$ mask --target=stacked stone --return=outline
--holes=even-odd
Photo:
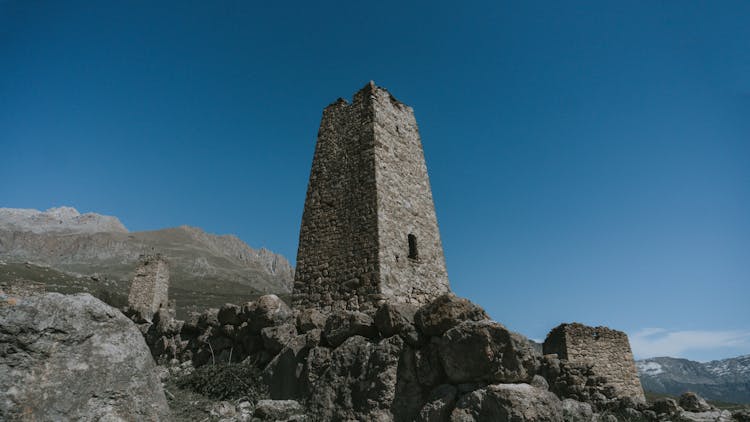
[[[170,276],[169,265],[166,259],[158,253],[154,255],[141,255],[135,273],[131,286],[128,299],[128,307],[133,311],[138,313],[141,318],[150,321],[155,313],[160,309],[169,307],[168,296],[169,278]]]
[[[323,311],[344,310],[372,312],[386,301],[411,303],[421,305],[449,290],[447,275],[424,157],[413,110],[395,99],[385,90],[371,83],[355,94],[351,104],[341,99],[326,108],[321,121],[302,220],[295,277],[294,306],[298,308],[314,307]]]
[[[575,367],[584,368],[588,375],[593,380],[587,385],[605,384],[613,390],[610,395],[614,397],[629,397],[640,402],[645,402],[645,397],[637,371],[627,336],[624,332],[610,329],[606,327],[592,327],[577,323],[559,325],[549,333],[543,345],[544,354],[556,354],[558,358],[565,361],[571,368]]]

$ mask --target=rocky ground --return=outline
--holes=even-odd
[[[67,295],[6,286],[0,298],[0,420],[116,420],[344,421],[750,421],[749,412],[717,410],[693,393],[646,403],[619,396],[605,378],[592,374],[590,366],[574,365],[553,355],[542,356],[526,338],[489,319],[483,310],[467,300],[448,294],[418,309],[404,304],[385,304],[373,314],[345,311],[324,315],[313,309],[293,311],[278,297],[268,294],[255,301],[208,310],[182,322],[166,309],[148,322],[132,312],[122,313],[87,294]]]

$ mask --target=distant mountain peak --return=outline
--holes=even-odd
[[[54,232],[87,233],[107,232],[114,233],[127,233],[128,231],[117,217],[103,215],[95,213],[87,213],[81,214],[77,209],[68,206],[52,207],[44,212],[34,209],[0,208],[0,228],[9,230],[39,233]]]
[[[693,391],[708,399],[719,400],[729,402],[750,403],[750,354],[737,357],[703,363],[680,358],[658,357],[641,360],[636,363],[644,389],[652,392],[679,395],[687,391]]]

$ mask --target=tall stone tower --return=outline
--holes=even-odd
[[[300,233],[293,301],[296,307],[319,307],[326,311],[344,309],[366,311],[375,309],[386,300],[421,305],[448,291],[449,287],[443,251],[419,133],[412,108],[398,101],[384,89],[370,83],[354,95],[352,104],[341,98],[324,109],[311,171]]]

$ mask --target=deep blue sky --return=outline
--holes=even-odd
[[[266,247],[294,259],[309,170],[322,108],[339,97],[349,97],[371,79],[414,108],[419,121],[453,290],[484,306],[494,318],[533,338],[542,339],[550,328],[565,320],[607,325],[629,332],[638,356],[669,354],[704,360],[750,352],[750,2],[476,2],[460,6],[455,2],[341,2],[322,5],[315,2],[98,2],[0,1],[0,206],[44,209],[61,205],[118,216],[131,231],[189,224],[217,233],[234,233],[254,247]]]

